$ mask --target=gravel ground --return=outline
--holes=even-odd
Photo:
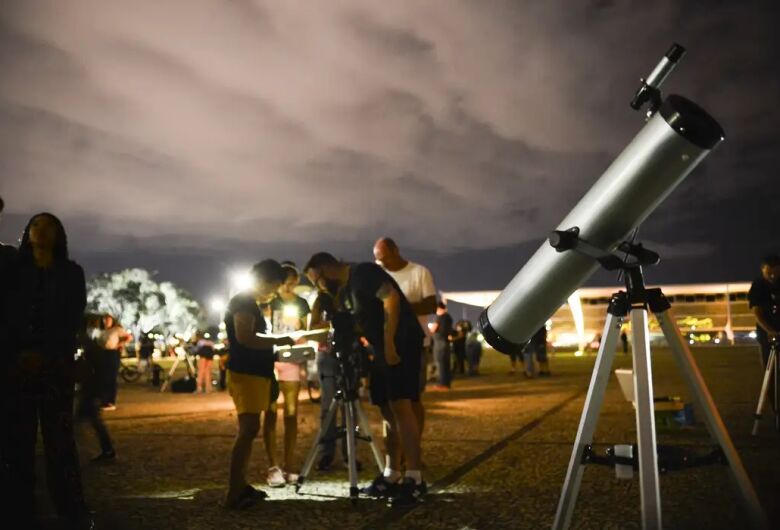
[[[326,474],[313,472],[299,496],[293,488],[269,489],[270,500],[243,512],[228,512],[221,507],[236,419],[228,395],[218,392],[206,395],[160,394],[140,383],[121,385],[119,409],[105,414],[120,455],[114,464],[99,466],[87,462],[98,449],[92,434],[84,426],[78,436],[88,500],[97,513],[98,528],[133,529],[137,528],[206,529],[340,528],[446,529],[549,528],[552,523],[594,359],[561,355],[552,359],[552,378],[525,380],[522,375],[507,375],[508,361],[501,355],[487,352],[481,377],[455,379],[453,391],[426,393],[427,421],[423,447],[426,477],[433,492],[413,510],[395,511],[376,501],[362,498],[354,507],[349,501],[346,469],[338,468]],[[695,355],[772,523],[780,529],[780,511],[775,500],[780,489],[780,440],[766,419],[760,437],[749,437],[761,374],[756,350],[748,348],[700,349]],[[727,467],[715,466],[661,475],[665,528],[744,529],[746,516]],[[617,480],[609,468],[589,466],[585,473],[572,527],[601,529],[640,528],[638,480]],[[634,416],[612,377],[594,442],[601,449],[612,443],[632,443],[635,438]],[[654,352],[655,395],[689,395],[667,351]],[[316,434],[319,407],[305,400],[301,402],[299,459],[301,463]],[[704,450],[710,441],[700,426],[659,434],[659,442]],[[267,461],[259,438],[255,445],[249,477],[259,486],[264,482]],[[369,481],[376,473],[367,445],[361,442],[362,480]],[[376,435],[379,431],[379,416],[372,406],[365,404]],[[630,357],[619,355],[616,367],[630,366]],[[41,504],[50,511],[41,486]]]

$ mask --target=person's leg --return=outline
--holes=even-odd
[[[422,402],[422,396],[425,391],[427,380],[428,361],[427,354],[427,348],[424,347],[420,357],[421,364],[419,380],[419,387],[420,399],[413,403],[414,412],[418,422],[418,428],[421,435],[424,431],[425,421],[425,411]]]
[[[323,371],[322,367],[324,363],[320,363],[319,372],[321,393],[320,410],[320,419],[321,431],[326,441],[322,445],[321,456],[318,465],[321,468],[326,468],[330,466],[335,456],[335,451],[336,443],[335,439],[336,429],[336,416],[327,426],[325,423],[329,409],[334,398],[335,392],[335,376]]]
[[[534,362],[534,356],[533,352],[523,352],[524,369],[526,377],[530,378],[534,378],[536,375],[536,368]]]
[[[509,354],[510,362],[510,369],[509,373],[512,374],[516,373],[517,361],[517,354],[515,353],[511,353]]]
[[[420,435],[422,438],[422,435],[425,423],[425,413],[423,404],[421,398],[420,400],[412,402],[412,408],[416,418]]]
[[[8,423],[7,428],[7,464],[8,482],[12,487],[3,494],[3,501],[7,503],[5,507],[11,510],[24,520],[33,518],[35,511],[35,448],[37,439],[38,421],[38,412],[36,400],[19,392],[17,388],[13,388],[9,395]]]
[[[238,415],[238,432],[232,449],[229,476],[229,487],[227,495],[227,501],[228,505],[239,497],[248,484],[246,478],[248,466],[251,455],[253,441],[260,429],[260,415],[252,413],[244,413]]]
[[[263,438],[268,460],[269,468],[278,467],[276,442],[277,404],[273,402],[264,414],[263,427]]]
[[[408,399],[390,400],[389,407],[393,422],[391,426],[397,431],[396,436],[393,441],[395,446],[391,448],[400,458],[400,453],[399,449],[402,449],[406,460],[407,470],[419,471],[421,468],[421,461],[420,438],[417,421],[412,406],[412,401]],[[388,454],[391,454],[391,465],[393,462],[393,458],[390,445],[388,448]],[[386,412],[383,409],[383,418]]]
[[[47,485],[51,499],[59,516],[64,517],[75,517],[86,513],[79,463],[73,428],[73,381],[63,380],[52,386],[52,391],[40,400],[40,420],[42,437],[44,446],[47,481]]]
[[[444,348],[443,357],[444,355],[444,360],[443,364],[446,371],[443,377],[444,382],[445,381],[444,385],[449,388],[451,385],[453,376],[451,366],[451,350],[448,345]]]
[[[439,386],[448,386],[447,377],[447,372],[449,367],[444,364],[448,361],[445,356],[446,349],[441,344],[434,344],[434,358],[437,370],[437,381]]]
[[[201,391],[202,387],[204,392],[206,391],[205,380],[205,363],[206,359],[199,356],[197,362],[197,372],[196,389],[196,393]]]
[[[110,404],[117,404],[118,386],[118,382],[117,377],[121,363],[120,358],[121,354],[119,350],[115,350],[111,352],[110,359],[110,373],[107,375],[110,386]]]
[[[385,474],[387,477],[388,469],[398,473],[400,478],[400,471],[402,455],[402,445],[399,436],[398,427],[396,421],[396,417],[389,403],[380,406],[380,410],[382,415],[384,425],[385,437],[385,443],[386,465]],[[415,425],[417,425],[416,418],[415,419]]]
[[[283,469],[287,472],[292,472],[295,468],[294,458],[297,439],[297,421],[298,401],[300,389],[300,381],[284,381],[280,382],[282,393],[284,397],[284,465]]]
[[[539,368],[539,374],[542,375],[549,376],[550,372],[549,363],[546,349],[539,348],[536,352],[536,358]]]
[[[76,418],[82,421],[86,420],[96,433],[101,449],[101,457],[109,456],[114,457],[114,448],[107,428],[102,420],[99,398],[94,392],[90,391],[92,387],[85,385],[79,398],[76,410]]]

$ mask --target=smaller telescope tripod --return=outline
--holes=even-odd
[[[754,419],[754,423],[752,431],[753,436],[758,435],[759,424],[768,395],[769,391],[770,381],[773,377],[773,404],[775,420],[775,426],[778,432],[780,432],[780,396],[778,393],[778,383],[780,383],[780,377],[778,371],[778,351],[780,348],[780,344],[776,338],[771,344],[769,356],[767,362],[762,386]]]
[[[168,372],[168,376],[160,389],[161,394],[165,392],[170,384],[181,361],[184,360],[187,371],[187,376],[190,378],[194,377],[195,372],[195,368],[189,355],[186,352],[183,357],[178,355],[178,353],[171,367]]]
[[[341,367],[337,376],[338,389],[329,407],[326,418],[322,423],[317,436],[308,453],[296,485],[296,494],[299,492],[310,472],[317,457],[325,444],[346,438],[347,458],[350,487],[349,492],[352,505],[356,504],[359,494],[357,460],[357,441],[362,440],[369,443],[375,460],[380,472],[384,469],[384,459],[371,434],[368,420],[360,404],[356,381],[351,377],[345,377],[344,371]],[[328,437],[326,429],[336,419],[336,415],[339,409],[343,410],[344,425],[337,428],[334,436]]]

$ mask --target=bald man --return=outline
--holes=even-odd
[[[426,350],[430,343],[430,333],[427,325],[429,316],[435,314],[437,306],[436,290],[431,272],[425,266],[409,261],[402,257],[399,247],[394,240],[388,237],[382,237],[376,241],[373,251],[376,262],[394,279],[411,305],[425,334],[425,342]],[[424,426],[424,411],[421,400],[414,404],[415,414],[418,421],[421,434]],[[420,377],[420,390],[424,392],[427,376],[427,355],[423,355]]]

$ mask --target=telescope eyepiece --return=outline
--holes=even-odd
[[[677,63],[686,53],[686,49],[682,46],[674,42],[665,55],[666,58],[673,63]]]

